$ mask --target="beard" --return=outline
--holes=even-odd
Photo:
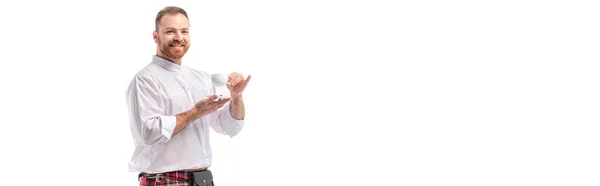
[[[163,42],[159,37],[158,39],[158,43],[160,47],[159,49],[161,52],[163,54],[170,58],[177,60],[179,60],[185,55],[189,48],[189,44],[182,40],[183,41],[179,41]],[[180,46],[184,45],[183,46],[183,47]]]

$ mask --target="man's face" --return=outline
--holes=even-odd
[[[154,39],[157,44],[159,49],[159,53],[173,60],[180,60],[185,54],[188,50],[190,46],[189,25],[188,19],[184,15],[180,14],[165,14],[161,19],[158,31],[155,31],[153,35]]]

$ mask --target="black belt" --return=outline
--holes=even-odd
[[[201,171],[196,171],[190,172],[189,179],[186,179],[170,177],[165,176],[165,173],[153,173],[155,174],[147,173],[140,173],[138,176],[138,180],[145,176],[146,179],[154,180],[158,182],[160,182],[165,178],[181,181],[189,183],[193,186],[214,186],[214,183],[212,173],[210,170],[199,170]]]

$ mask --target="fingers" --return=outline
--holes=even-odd
[[[218,96],[215,94],[212,95],[203,99],[196,104],[198,106],[207,106],[216,104],[221,101],[222,101],[226,102],[230,100],[230,98],[220,99],[217,100]]]
[[[231,73],[228,77],[228,81],[227,79],[228,82],[235,78],[235,77],[239,75],[239,73],[235,72]]]
[[[224,104],[230,101],[232,99],[230,98],[223,98],[225,99],[216,100],[218,101],[213,101],[212,104],[221,105],[219,104]]]
[[[241,90],[245,89],[245,88],[249,82],[251,78],[251,77],[249,74],[248,77],[242,82],[236,85],[231,87],[231,90]]]
[[[211,101],[216,99],[217,97],[217,95],[212,95],[210,96],[205,98],[197,102],[195,106],[198,107],[202,107],[210,104]]]
[[[219,97],[215,95],[208,98],[213,98],[211,99],[207,102],[209,104],[207,105],[212,105],[219,104],[221,102],[226,102],[230,100],[232,98],[217,99]]]
[[[231,98],[219,99],[217,100],[218,96],[214,94],[200,101],[195,105],[195,109],[197,109],[202,116],[210,113],[214,112],[225,105],[225,104],[231,100]]]
[[[245,80],[244,79],[243,77],[240,73],[234,72],[228,76],[228,81],[227,86],[230,87],[236,86],[236,85]]]
[[[235,88],[237,89],[241,89],[245,88],[249,81],[250,81],[251,77],[249,74],[244,82],[243,80],[243,83],[239,83]]]
[[[232,87],[237,85],[238,84],[242,81],[244,80],[239,77],[235,77],[231,79],[227,84],[228,86],[232,86]]]
[[[218,95],[214,94],[210,96],[202,100],[202,101],[207,103],[208,104],[212,101],[216,99],[218,97],[216,96]]]
[[[252,75],[248,75],[244,83],[244,84],[248,84],[249,80],[250,82],[251,76]]]
[[[247,78],[243,79],[245,78],[239,73],[235,72],[233,73],[231,73],[228,77],[228,81],[226,85],[229,90],[233,92],[239,93],[244,90],[247,85],[251,79],[251,75],[248,75]]]
[[[236,72],[231,73],[228,77],[228,84],[235,80],[240,74]]]
[[[231,98],[225,98],[227,99],[223,99],[219,101],[217,101],[217,105],[216,103],[217,108],[221,108],[223,106],[231,100]]]
[[[236,89],[245,87],[247,85],[251,78],[251,75],[248,75],[246,79],[244,80],[242,76],[240,76],[234,79],[229,83],[227,83],[227,87],[231,89]]]
[[[207,104],[207,109],[211,111],[209,112],[213,112],[224,106],[227,102],[229,102],[231,98],[226,98],[224,99],[213,101],[210,102],[208,106]]]

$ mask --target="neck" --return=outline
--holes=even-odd
[[[156,55],[169,61],[178,65],[181,65],[181,59],[175,59],[168,57],[167,56],[162,54],[163,53],[158,52]]]

